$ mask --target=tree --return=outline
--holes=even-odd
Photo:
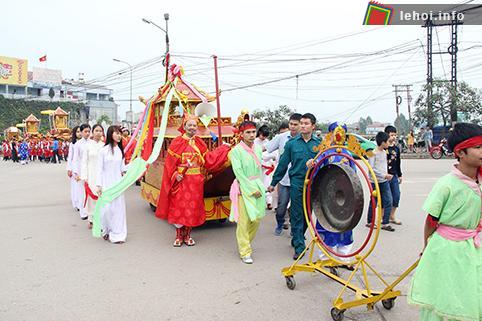
[[[361,134],[365,134],[366,132],[367,127],[367,123],[365,119],[362,117],[361,116],[359,120],[358,124],[359,122],[358,128],[359,126],[359,131]]]
[[[424,86],[422,92],[417,99],[415,103],[414,121],[415,125],[419,126],[425,124],[431,126],[442,123],[444,126],[451,125],[451,114],[450,114],[452,103],[454,103],[456,112],[462,116],[466,122],[482,123],[482,99],[481,92],[477,89],[470,87],[467,83],[463,82],[458,83],[455,98],[452,102],[454,91],[450,82],[438,80],[434,80],[432,86],[432,97],[431,102],[432,106],[432,110],[430,111],[427,104],[427,85]]]
[[[411,128],[410,129],[410,124],[407,118],[402,114],[401,114],[395,119],[394,124],[395,128],[396,127],[399,134],[400,135],[407,135],[409,132]]]
[[[253,113],[253,118],[257,123],[258,127],[262,125],[267,125],[270,130],[270,135],[271,137],[278,132],[280,126],[283,121],[288,121],[289,117],[296,111],[285,105],[281,105],[277,108],[273,109],[269,108],[261,110],[255,110]]]
[[[367,126],[373,124],[373,121],[371,117],[369,116],[365,119],[362,117],[360,117],[359,122],[359,132],[362,134],[366,134],[366,132]]]
[[[318,122],[316,128],[317,130],[321,130],[322,133],[326,133],[328,132],[328,128],[330,124],[331,123],[325,122]]]
[[[110,116],[108,116],[104,114],[105,115],[101,115],[97,120],[97,123],[101,125],[104,120],[106,124],[111,125],[112,123],[112,122],[109,117]]]
[[[41,133],[44,133],[50,129],[49,124],[49,116],[39,113],[43,110],[52,109],[52,103],[49,101],[39,101],[33,100],[31,101],[23,99],[7,99],[0,95],[0,131],[2,131],[6,128],[22,122],[29,114],[33,114],[41,120],[39,129]],[[83,103],[69,102],[59,102],[54,106],[58,106],[69,113],[69,125],[73,126],[78,124],[85,120],[81,116],[81,111],[87,108]]]
[[[54,98],[55,94],[55,92],[53,88],[51,87],[49,90],[49,96],[51,100]]]

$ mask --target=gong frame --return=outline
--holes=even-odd
[[[303,191],[303,203],[304,213],[312,238],[309,244],[291,266],[283,268],[281,272],[284,277],[288,288],[293,291],[296,286],[294,275],[298,272],[318,272],[342,285],[342,289],[332,303],[331,316],[334,321],[342,321],[346,310],[365,305],[369,311],[374,309],[377,302],[381,301],[385,309],[390,309],[394,306],[396,298],[401,295],[401,290],[395,290],[396,286],[414,270],[418,264],[419,260],[414,263],[395,280],[390,283],[383,279],[382,275],[366,260],[374,249],[378,240],[381,226],[382,216],[381,197],[377,179],[373,170],[364,156],[363,152],[355,146],[354,150],[345,146],[336,145],[328,147],[322,146],[321,151],[317,154],[317,158],[323,153],[331,150],[335,150],[321,160],[338,155],[354,162],[363,175],[371,193],[370,197],[372,209],[376,198],[376,210],[370,228],[369,235],[362,248],[345,256],[330,250],[319,236],[312,222],[311,202],[307,202],[307,193],[311,199],[310,184],[316,170],[321,166],[322,162],[317,162],[313,168],[307,171]],[[379,291],[372,289],[369,274],[370,270],[383,285],[384,289]],[[354,269],[346,279],[339,274],[337,268],[344,265],[352,265]],[[316,245],[328,258],[327,260],[314,259],[314,251]],[[355,299],[345,302],[343,296],[347,289],[355,293]],[[369,174],[354,160],[351,155],[359,156],[362,163],[367,167]],[[355,261],[349,263],[340,261],[338,257],[344,257],[352,255]],[[299,263],[305,253],[309,253],[308,262],[303,264]],[[361,273],[362,278],[358,280],[361,285],[354,282],[356,273]],[[376,189],[371,188],[368,176],[370,175],[373,180]],[[352,155],[341,154],[342,149],[349,151]],[[367,244],[372,239],[369,249],[365,251]],[[376,220],[377,228],[373,227]]]
[[[375,173],[365,158],[346,146],[336,145],[322,150],[316,155],[315,159],[323,153],[333,150],[334,152],[327,154],[310,169],[306,173],[303,191],[303,206],[305,218],[308,224],[308,227],[313,238],[317,240],[316,244],[321,251],[331,260],[340,265],[353,265],[367,258],[373,251],[376,245],[379,236],[382,218],[382,214],[380,190],[378,184]],[[369,231],[361,247],[349,254],[342,254],[335,251],[325,244],[316,229],[315,224],[312,219],[311,202],[311,186],[316,170],[322,166],[324,160],[333,156],[340,156],[353,162],[363,175],[370,191],[370,205],[372,209],[373,216]],[[362,163],[366,166],[375,186],[375,189],[372,188],[368,174],[362,166],[351,156],[341,153],[342,149],[359,156]],[[348,263],[340,260],[339,258],[348,258],[354,256],[354,260]],[[372,238],[373,235],[373,239],[369,248],[366,252],[360,255],[361,252],[365,249]],[[375,220],[377,223],[375,228]]]

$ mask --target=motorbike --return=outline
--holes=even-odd
[[[450,152],[447,145],[447,141],[444,137],[437,146],[432,147],[431,151],[430,149],[430,154],[432,158],[437,159],[443,158],[441,157],[443,156],[451,157],[453,156],[453,152]]]
[[[398,146],[401,153],[407,153],[408,151],[408,146],[406,140],[403,138],[399,138],[398,141]]]

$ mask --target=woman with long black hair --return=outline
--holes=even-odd
[[[73,171],[76,167],[75,160],[76,160],[75,155],[75,150],[74,145],[76,144],[77,140],[81,139],[81,134],[79,126],[77,126],[72,129],[71,141],[69,147],[67,162],[67,174],[70,180],[71,190],[71,197],[72,205],[75,210],[79,211],[81,207],[81,201],[79,197],[80,193],[81,185],[79,181],[77,181],[73,175]]]
[[[104,146],[103,138],[104,134],[104,129],[99,123],[92,126],[92,139],[87,142],[85,150],[82,156],[80,170],[80,177],[83,182],[83,187],[85,190],[85,199],[81,201],[84,208],[84,212],[88,215],[89,228],[92,228],[92,215],[95,208],[96,202],[98,196],[96,193],[96,176],[98,172],[97,168],[98,164],[98,156],[101,150]]]
[[[91,126],[88,124],[83,124],[79,126],[81,138],[77,140],[74,146],[74,166],[72,170],[74,179],[80,184],[80,188],[78,198],[80,200],[79,215],[82,220],[87,220],[88,214],[84,210],[83,202],[85,198],[84,182],[80,179],[80,170],[82,157],[85,151],[87,145],[90,140],[91,130]]]
[[[107,132],[105,145],[101,150],[98,156],[98,174],[96,175],[97,195],[101,196],[103,191],[120,181],[126,169],[124,159],[124,154],[121,142],[122,136],[120,127],[113,125],[108,128]],[[126,210],[124,195],[121,195],[103,208],[101,214],[102,233],[104,239],[116,244],[125,243],[127,235]]]

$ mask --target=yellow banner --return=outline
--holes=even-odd
[[[26,86],[28,79],[28,70],[27,65],[28,63],[26,59],[22,59],[11,57],[0,56],[0,84],[16,85],[21,86]]]

